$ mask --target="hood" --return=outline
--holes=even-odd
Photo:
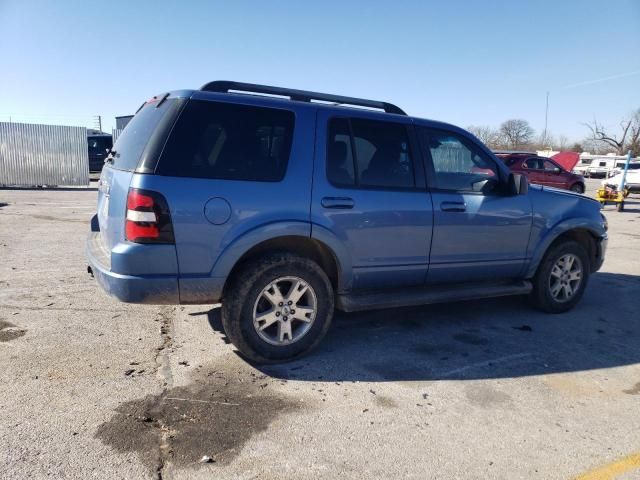
[[[541,191],[548,193],[547,194],[567,197],[571,197],[578,198],[591,201],[596,203],[600,203],[598,201],[584,194],[582,194],[568,190],[552,187],[539,185]],[[530,189],[532,186],[530,184]]]
[[[566,170],[566,171],[571,172],[572,170],[578,162],[580,157],[578,153],[570,151],[562,151],[550,157],[554,160]]]

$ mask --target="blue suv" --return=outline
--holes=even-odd
[[[86,247],[90,268],[104,290],[124,302],[159,304],[222,304],[222,321],[227,336],[244,356],[256,362],[277,362],[300,356],[315,347],[327,333],[335,308],[345,311],[386,308],[507,295],[528,295],[533,304],[546,312],[566,312],[580,300],[590,275],[602,266],[607,242],[607,225],[597,202],[582,195],[540,186],[529,186],[525,177],[513,173],[489,150],[467,131],[445,123],[410,117],[394,104],[305,91],[216,80],[198,90],[176,91],[153,97],[143,104],[118,139],[106,161],[100,178],[98,206]]]

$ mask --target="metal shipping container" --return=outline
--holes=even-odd
[[[33,186],[37,185],[58,186],[89,186],[89,176],[87,132],[85,127],[0,122],[0,185]]]
[[[112,143],[115,144],[117,140],[117,139],[120,135],[122,133],[123,129],[112,129]]]

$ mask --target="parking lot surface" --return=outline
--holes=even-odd
[[[84,241],[96,201],[96,190],[0,190],[0,478],[261,478],[458,478],[551,479],[640,478],[640,198],[630,198],[623,213],[607,205],[610,239],[604,269],[592,277],[582,302],[568,314],[550,315],[532,310],[523,299],[513,298],[337,315],[325,340],[313,354],[292,363],[255,368],[239,357],[224,339],[217,306],[162,307],[121,304],[105,295],[86,271]],[[598,182],[589,179],[587,195],[592,195]]]

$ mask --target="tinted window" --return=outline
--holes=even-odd
[[[473,144],[466,139],[456,133],[438,130],[420,129],[422,141],[428,150],[427,157],[431,156],[435,175],[435,187],[439,189],[462,191],[482,191],[488,179],[498,177],[496,164],[482,152],[477,150]]]
[[[337,185],[355,185],[367,187],[411,188],[415,186],[413,167],[409,146],[409,139],[406,127],[399,124],[358,119],[332,119],[329,125],[329,140],[327,154],[327,174],[330,181]]]
[[[99,137],[88,137],[88,150],[90,155],[102,154],[106,154],[107,150],[111,149],[112,145],[111,137],[103,136]]]
[[[130,171],[137,168],[140,158],[152,134],[162,119],[175,105],[176,99],[168,99],[157,108],[157,103],[148,103],[135,115],[118,137],[113,149],[113,168]]]
[[[528,158],[524,163],[525,167],[529,169],[542,169],[542,166],[540,160],[536,158]]]
[[[329,127],[328,136],[329,140],[327,150],[327,175],[329,180],[334,184],[344,186],[350,186],[355,185],[354,164],[351,146],[350,128],[348,119],[335,119],[330,122]]]
[[[560,167],[554,163],[553,162],[548,160],[544,160],[543,165],[544,170],[549,171],[553,171],[558,168]]]
[[[203,101],[190,101],[181,115],[165,147],[159,167],[159,173],[164,175],[219,179],[258,181],[278,181],[283,178],[290,153],[294,123],[294,113],[285,110]]]

